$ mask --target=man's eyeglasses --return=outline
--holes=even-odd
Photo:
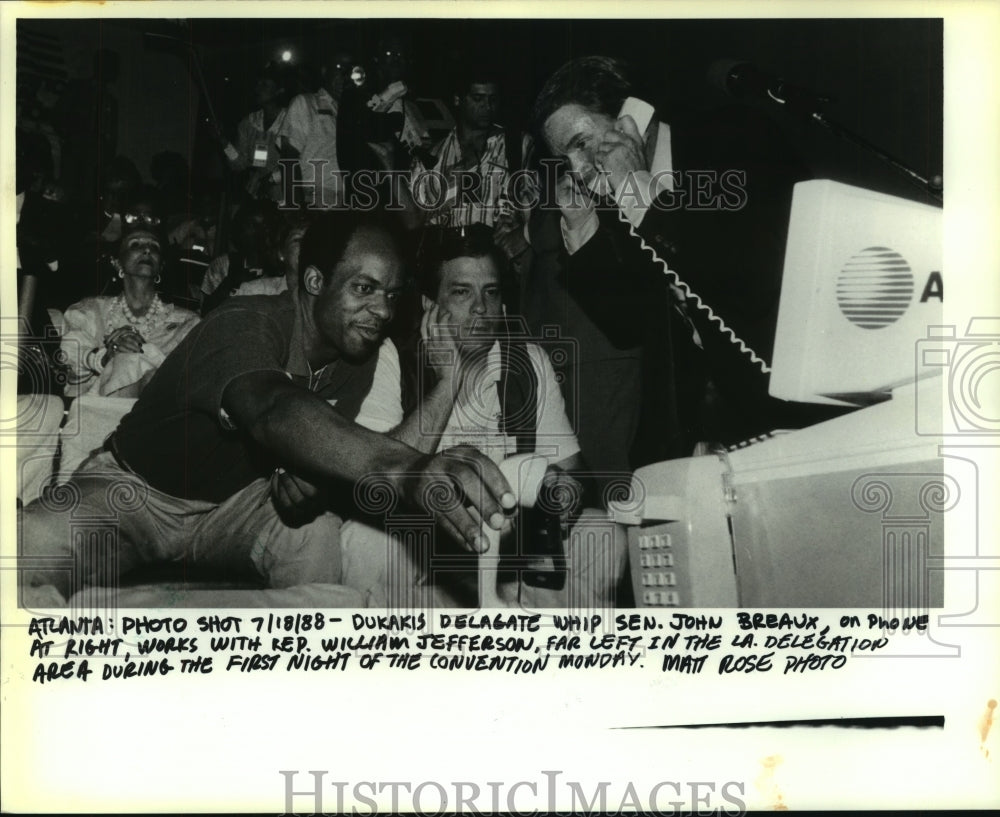
[[[131,226],[139,224],[150,227],[158,227],[161,223],[161,219],[157,216],[148,214],[132,213],[126,213],[123,218],[126,225]]]

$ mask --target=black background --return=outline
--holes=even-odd
[[[164,32],[190,43],[200,58],[213,106],[228,131],[253,107],[252,88],[262,66],[288,48],[299,62],[321,63],[332,49],[348,48],[365,64],[384,35],[397,34],[410,57],[410,85],[416,96],[450,99],[450,80],[463,53],[494,65],[503,81],[504,123],[527,125],[532,100],[547,76],[570,57],[597,53],[629,59],[646,95],[668,118],[672,110],[737,104],[705,80],[709,65],[720,59],[748,60],[762,70],[836,98],[827,116],[871,141],[923,175],[932,176],[942,171],[943,24],[940,19],[512,20],[410,19],[350,20],[324,19],[30,20],[31,27],[46,26],[72,42],[78,53],[132,42],[122,53],[122,74],[128,78],[131,95],[142,94],[143,82],[153,89],[189,82],[190,52],[158,46],[155,60],[143,32]],[[839,142],[832,134],[787,114],[776,103],[746,101],[770,113],[815,175],[925,201],[919,190],[857,147]],[[156,127],[147,114],[130,122],[129,93],[120,94],[119,151],[136,159],[142,172],[149,174],[142,158],[164,148],[186,153],[196,172],[213,176],[218,171],[203,133],[204,102],[188,90],[181,98],[190,110],[164,110],[164,116],[189,116],[198,126],[186,145],[155,145]]]

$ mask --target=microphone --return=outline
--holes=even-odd
[[[804,87],[791,84],[779,77],[763,72],[748,62],[730,59],[720,59],[711,64],[707,73],[708,83],[733,98],[756,97],[766,99],[785,106],[788,110],[805,114],[817,113],[823,106],[835,100],[831,96],[819,94]]]

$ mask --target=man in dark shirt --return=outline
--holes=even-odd
[[[32,504],[22,514],[20,575],[26,588],[54,587],[64,599],[87,584],[107,584],[144,563],[171,561],[254,577],[274,588],[340,580],[339,517],[329,511],[326,492],[336,484],[380,472],[402,500],[421,508],[433,497],[432,511],[447,531],[475,551],[485,545],[479,518],[500,530],[509,525],[503,511],[515,502],[500,472],[486,457],[467,447],[431,457],[354,422],[377,376],[382,342],[404,280],[401,259],[391,234],[372,214],[337,211],[324,215],[305,233],[300,260],[300,285],[295,293],[233,300],[202,321],[168,357],[104,448],[77,470],[67,490]],[[76,526],[81,519],[102,520],[109,529],[94,554],[94,537],[81,537]],[[440,483],[457,499],[441,503]]]

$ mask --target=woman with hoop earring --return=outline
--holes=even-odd
[[[64,394],[69,398],[85,394],[135,398],[170,351],[175,348],[198,320],[196,313],[161,300],[157,290],[164,264],[159,231],[160,219],[138,207],[123,215],[123,233],[117,257],[112,262],[122,286],[120,294],[87,298],[69,307],[65,314],[65,328],[61,344],[70,373]]]

